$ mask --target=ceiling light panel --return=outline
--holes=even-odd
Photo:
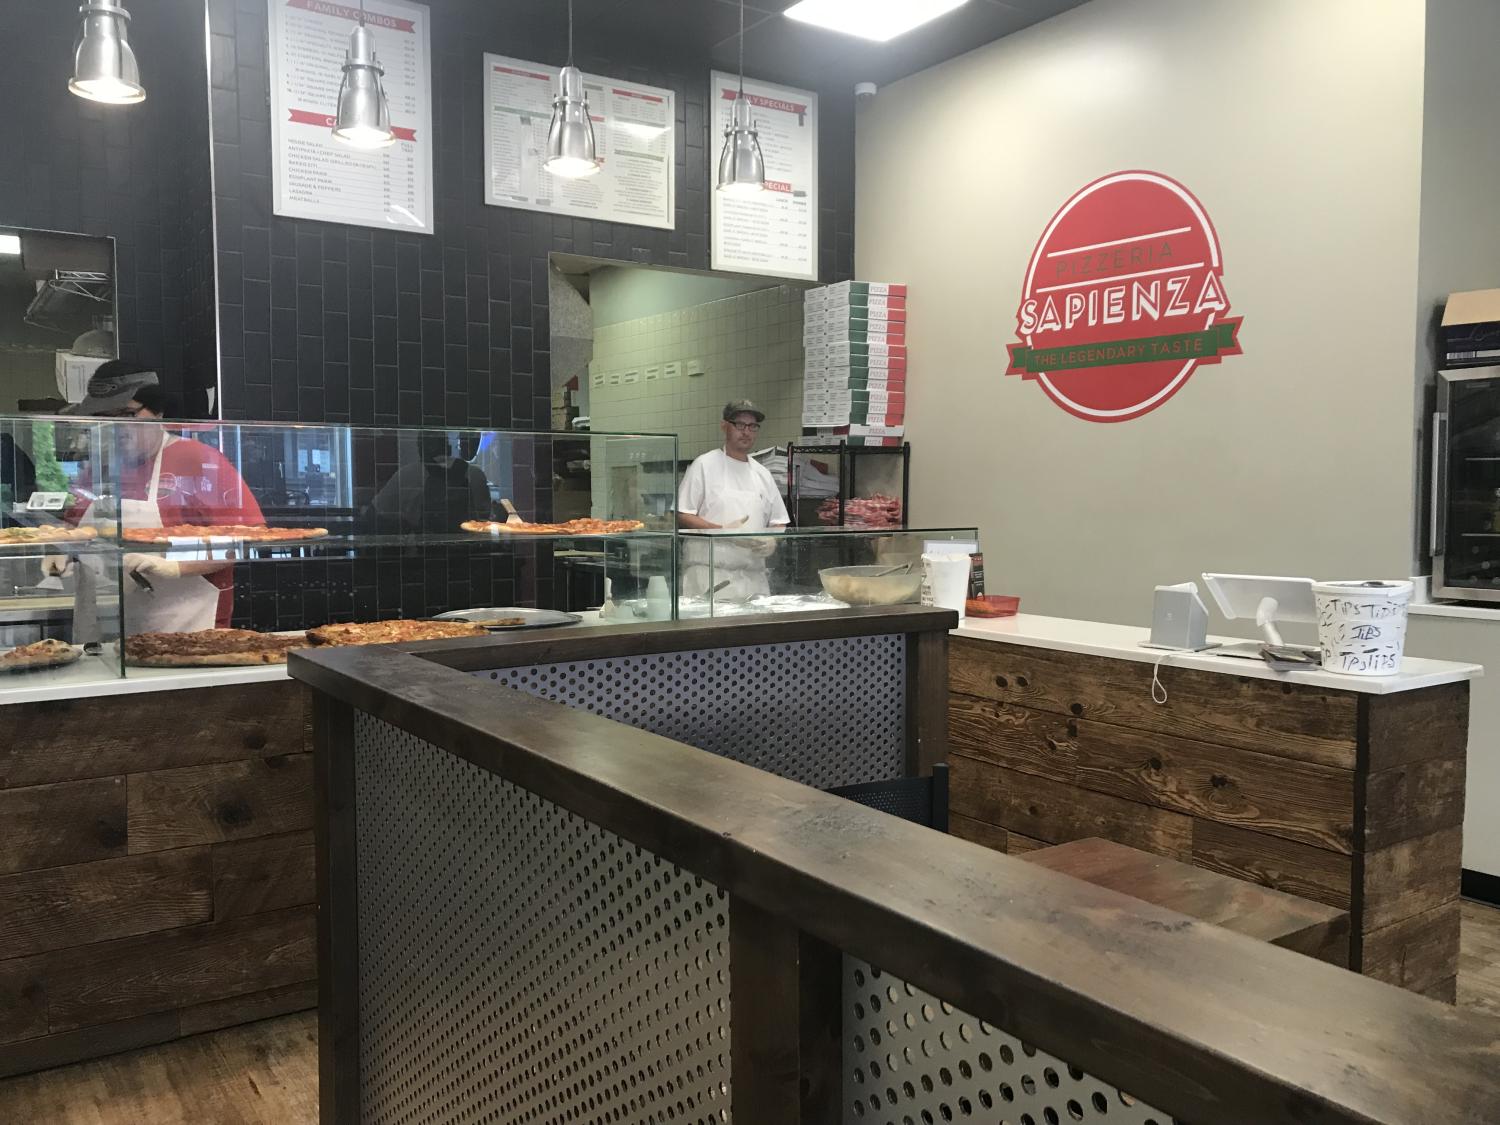
[[[800,0],[784,11],[787,17],[819,27],[879,42],[888,41],[957,9],[964,6],[969,0]]]

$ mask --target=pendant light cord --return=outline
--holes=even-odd
[[[574,17],[573,0],[568,0],[568,59],[567,64],[570,68],[574,63]]]
[[[742,99],[744,94],[744,36],[745,32],[744,19],[744,0],[740,0],[739,9],[740,22],[738,47],[739,55],[739,98]]]
[[[360,0],[359,17],[359,27],[365,27],[366,23],[365,0]]]

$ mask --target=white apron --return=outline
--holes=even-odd
[[[154,591],[148,592],[125,575],[122,584],[125,636],[146,632],[188,632],[215,628],[220,589],[202,575],[188,575],[176,578],[149,578]],[[156,456],[144,500],[119,499],[121,526],[125,528],[151,528],[164,526],[158,494],[164,450],[168,444],[180,439],[166,436]],[[112,530],[114,521],[92,515],[94,506],[91,502],[79,523],[92,523]]]
[[[727,601],[744,601],[770,592],[765,560],[731,538],[710,543],[701,541],[711,536],[685,538],[682,590],[683,596],[705,596],[713,586],[727,580],[730,584],[713,596]],[[707,521],[726,527],[743,519],[734,530],[740,531],[766,530],[765,499],[760,493],[727,488],[727,475],[721,469],[716,480],[706,481],[705,499],[697,514]]]

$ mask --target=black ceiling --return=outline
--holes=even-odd
[[[1085,0],[970,0],[961,8],[884,45],[832,32],[786,18],[782,12],[796,0],[748,0],[745,7],[747,73],[760,78],[830,90],[849,88],[858,80],[886,84],[961,54],[1081,4]],[[611,42],[648,40],[709,58],[715,66],[733,71],[737,63],[738,0],[575,0],[577,49],[580,59],[609,56]],[[512,0],[506,6],[511,15],[565,37],[566,6],[559,0]]]

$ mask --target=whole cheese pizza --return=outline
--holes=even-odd
[[[54,525],[42,527],[16,527],[0,528],[0,547],[67,542],[87,541],[97,538],[98,532],[94,526],[74,527]]]
[[[468,622],[427,620],[398,619],[378,622],[330,624],[309,630],[307,636],[312,645],[320,646],[383,644],[465,637],[488,636],[485,626]]]
[[[152,528],[128,528],[123,530],[122,539],[129,543],[156,545],[171,545],[189,541],[205,542],[214,539],[231,539],[249,542],[273,543],[294,542],[325,537],[329,534],[327,528],[274,528],[261,525],[216,524],[212,525],[179,524]]]
[[[153,667],[236,666],[286,664],[288,651],[307,647],[309,642],[304,634],[268,634],[243,629],[221,628],[182,633],[140,633],[125,639],[125,660],[128,665]]]
[[[33,643],[16,647],[0,656],[0,671],[19,671],[62,666],[78,661],[82,650],[57,639],[45,639]]]
[[[643,522],[636,520],[604,520],[589,518],[580,518],[561,523],[532,523],[512,524],[496,521],[468,521],[461,524],[461,529],[467,532],[490,534],[553,535],[588,535],[621,534],[641,530],[644,526]]]

